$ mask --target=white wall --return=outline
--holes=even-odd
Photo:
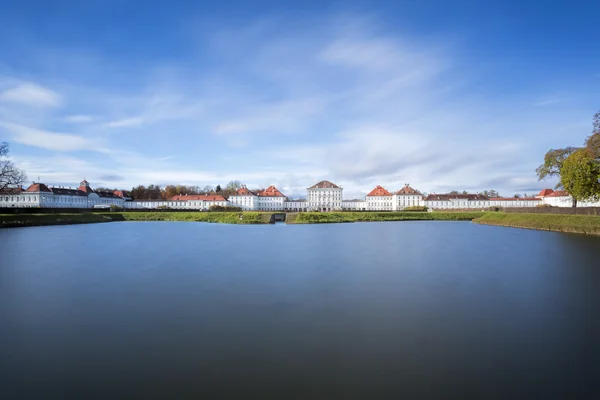
[[[393,197],[393,210],[402,210],[407,207],[420,206],[424,206],[425,204],[424,200],[422,195],[416,194],[394,194]]]
[[[312,210],[342,210],[342,204],[343,188],[309,188],[307,191],[307,198],[308,208]]]
[[[243,196],[233,195],[229,197],[230,206],[240,207],[244,210],[259,210],[259,200],[258,196]]]

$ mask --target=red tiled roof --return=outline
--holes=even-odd
[[[325,181],[321,181],[314,185],[310,187],[309,188],[309,189],[322,188],[340,188],[340,187],[329,181],[323,180]]]
[[[552,189],[544,189],[536,196],[541,197],[545,197],[550,195],[555,191]]]
[[[257,195],[261,197],[285,197],[275,186],[271,185],[267,189],[259,191],[257,191]]]
[[[90,186],[86,185],[80,185],[77,190],[81,191],[87,194],[93,193],[94,192],[91,188]]]
[[[235,194],[230,195],[230,197],[233,196],[255,196],[257,195],[245,187],[241,187],[243,188],[238,189]]]
[[[403,188],[397,191],[396,194],[400,195],[405,194],[413,194],[420,195],[421,193],[410,187],[409,184],[406,184]]]
[[[226,199],[221,195],[177,195],[172,197],[170,200],[175,201],[202,200],[203,201],[226,201]]]
[[[570,197],[570,194],[565,190],[557,190],[547,196],[548,197]]]
[[[34,183],[28,187],[25,191],[28,192],[51,192],[51,191],[45,184],[39,183]]]
[[[384,188],[382,186],[378,185],[366,196],[392,196],[390,192],[389,192]]]
[[[115,190],[113,193],[117,196],[122,198],[129,197],[130,197],[130,195],[127,191],[123,190]]]
[[[8,187],[0,190],[0,194],[19,194],[24,191],[23,190],[21,187],[16,187],[12,188]]]
[[[425,201],[447,201],[456,199],[469,200],[491,200],[486,196],[478,194],[429,194],[425,199]]]
[[[542,201],[538,198],[516,198],[512,197],[514,198],[490,198],[490,200],[495,201],[523,201],[521,200],[530,201]]]

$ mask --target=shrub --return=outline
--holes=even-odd
[[[403,211],[424,212],[426,212],[428,211],[428,207],[424,206],[410,206],[405,208],[404,209]]]
[[[209,211],[214,212],[242,212],[242,207],[228,206],[213,205],[209,207]]]
[[[548,204],[540,204],[536,205],[536,208],[551,208],[552,206]]]

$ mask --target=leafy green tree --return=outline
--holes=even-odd
[[[587,138],[586,143],[586,147],[590,153],[596,161],[600,162],[600,112],[595,114],[593,121],[593,128],[592,135]]]
[[[573,207],[577,207],[577,201],[600,198],[600,165],[588,149],[579,149],[564,160],[560,173],[562,186],[569,192],[573,199]]]
[[[215,189],[215,192],[221,192],[221,190],[222,190],[220,185],[217,185]]]
[[[544,163],[535,169],[540,181],[549,177],[560,177],[562,167],[566,159],[573,153],[579,149],[575,147],[569,147],[562,149],[552,149],[547,152],[544,157]],[[557,189],[563,187],[562,183],[560,180],[556,187]]]

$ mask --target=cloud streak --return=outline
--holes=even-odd
[[[42,148],[43,149],[62,152],[66,152],[82,150],[90,150],[101,151],[104,149],[98,146],[102,143],[98,140],[85,138],[74,134],[59,133],[8,123],[0,123],[0,127],[9,131],[12,135],[12,140],[18,143],[29,146]]]
[[[57,107],[61,105],[61,96],[57,93],[45,87],[32,83],[24,82],[26,83],[20,83],[14,86],[10,86],[0,90],[0,102],[17,103],[33,107]]]

